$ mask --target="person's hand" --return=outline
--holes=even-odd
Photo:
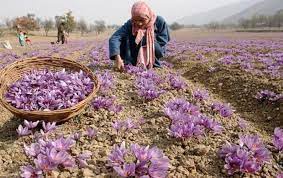
[[[124,63],[120,55],[116,55],[118,56],[115,56],[115,68],[120,71],[123,71],[124,69]]]

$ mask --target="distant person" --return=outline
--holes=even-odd
[[[61,22],[58,27],[57,39],[57,43],[60,43],[60,41],[63,45],[65,42],[65,23],[63,22]]]
[[[131,14],[131,19],[129,20],[120,28],[113,34],[109,40],[109,45],[110,59],[115,61],[115,67],[120,70],[123,70],[125,65],[129,64],[142,66],[143,67],[149,69],[153,67],[160,67],[160,63],[159,59],[165,56],[165,47],[170,39],[169,31],[168,26],[163,18],[154,14],[154,13],[146,3],[141,1],[135,3],[132,7]]]
[[[23,31],[20,31],[18,35],[17,34],[19,41],[20,45],[23,46],[25,45],[25,37]]]
[[[28,45],[31,45],[32,44],[31,41],[27,35],[27,34],[28,33],[24,32],[25,39],[25,43]]]
[[[64,33],[64,43],[67,44],[68,44],[68,41],[69,35],[65,30]]]

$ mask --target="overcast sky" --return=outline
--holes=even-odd
[[[89,21],[100,20],[105,20],[107,24],[121,24],[125,21],[130,18],[130,13],[131,5],[137,0],[0,0],[0,19],[2,22],[5,17],[12,17],[24,15],[28,13],[33,13],[40,17],[45,18],[50,17],[54,18],[55,15],[61,15],[68,10],[72,10],[77,19],[83,18]],[[212,9],[226,5],[242,1],[243,0],[146,0],[151,7],[157,14],[162,16],[170,23],[185,16],[191,15],[199,12],[203,12]]]

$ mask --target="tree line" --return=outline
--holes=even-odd
[[[252,18],[248,19],[241,19],[238,24],[241,27],[246,29],[247,28],[258,28],[262,27],[277,28],[281,28],[283,25],[283,10],[281,10],[279,11],[273,15],[268,16],[264,15],[254,15]]]
[[[59,16],[55,16],[54,19],[50,18],[46,19],[42,19],[38,17],[34,14],[29,13],[25,16],[17,17],[13,19],[6,19],[5,22],[4,26],[10,30],[23,30],[28,32],[42,29],[45,31],[45,35],[48,36],[48,33],[52,30],[56,30],[61,22],[64,21],[65,25],[65,29],[67,33],[70,33],[74,31],[78,31],[83,35],[87,33],[94,32],[98,34],[102,33],[103,32],[108,28],[116,28],[119,26],[115,25],[109,25],[107,26],[104,20],[99,20],[92,22],[94,23],[89,23],[84,19],[83,18],[76,20],[71,10],[63,15]]]
[[[201,25],[189,25],[185,26],[175,22],[170,25],[171,30],[177,30],[185,27],[192,28],[204,28],[212,30],[222,29],[233,28],[253,29],[258,28],[279,28],[279,29],[283,27],[283,10],[279,10],[273,15],[254,15],[250,18],[243,19],[245,18],[240,19],[237,23],[230,23],[230,24],[218,22],[219,21],[213,21],[207,24]]]
[[[49,31],[56,29],[61,21],[65,21],[65,28],[67,33],[70,33],[76,30],[80,32],[82,36],[87,33],[94,32],[98,34],[103,33],[107,28],[116,29],[120,27],[117,25],[106,25],[105,20],[98,20],[93,23],[89,23],[83,18],[76,20],[71,11],[70,11],[60,16],[55,16],[53,20],[52,18],[46,19],[42,19],[30,13],[25,16],[19,17],[12,19],[5,19],[5,25],[9,30],[13,30],[22,29],[26,31],[32,31],[42,29],[45,31],[45,35],[48,36]],[[225,24],[217,21],[211,22],[207,24],[199,26],[200,25],[191,25],[187,26],[174,22],[171,24],[169,26],[171,30],[177,30],[181,29],[185,27],[194,28],[204,28],[213,30],[231,28],[241,28],[245,29],[262,28],[278,28],[280,29],[283,25],[283,10],[279,10],[273,15],[255,15],[250,18],[246,19],[240,19],[237,23],[231,24]],[[3,28],[0,28],[0,36],[4,34]]]

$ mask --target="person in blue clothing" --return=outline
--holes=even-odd
[[[25,38],[24,33],[25,32],[21,31],[17,34],[19,40],[20,46],[25,46]]]
[[[155,15],[154,13],[146,3],[142,1],[137,1],[132,7],[131,13],[132,17],[121,27],[113,34],[109,40],[109,49],[110,59],[115,61],[115,67],[120,70],[124,70],[124,65],[131,64],[131,65],[144,67],[146,69],[150,69],[154,67],[160,67],[160,60],[165,54],[166,48],[165,48],[170,39],[169,29],[167,24],[164,19],[160,16]]]

